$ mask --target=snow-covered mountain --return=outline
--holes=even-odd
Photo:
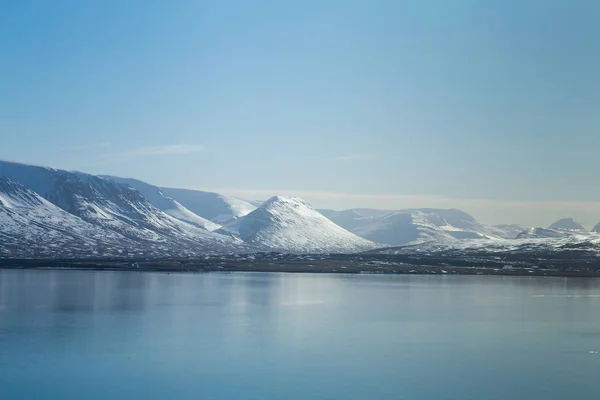
[[[511,267],[515,264],[528,265],[535,268],[545,260],[552,259],[569,264],[570,259],[579,259],[587,257],[586,264],[596,263],[600,253],[600,235],[593,233],[584,233],[579,234],[563,231],[564,236],[542,238],[538,237],[507,240],[469,240],[446,243],[429,242],[413,246],[400,246],[376,249],[368,252],[374,254],[405,255],[415,259],[429,258],[444,264],[452,261],[457,265],[467,265],[472,264],[479,267],[481,263],[493,263],[502,268],[507,265]]]
[[[177,219],[207,230],[212,231],[219,229],[219,225],[192,212],[175,200],[165,195],[162,189],[158,187],[139,180],[128,178],[122,178],[110,176],[101,176],[103,177],[131,187],[138,191],[154,206],[169,215]]]
[[[139,246],[133,241],[119,234],[94,225],[65,211],[44,199],[36,193],[20,185],[5,177],[0,177],[0,256],[21,257],[50,257],[58,253],[65,257],[84,254],[95,256],[135,255],[140,250]]]
[[[487,227],[479,223],[471,216],[459,210],[449,209],[409,209],[376,213],[377,210],[363,209],[354,209],[342,211],[320,210],[323,214],[337,224],[361,237],[377,243],[393,246],[398,245],[413,244],[432,241],[437,242],[450,242],[458,240],[473,239],[500,238],[499,233],[505,233]]]
[[[352,252],[374,248],[375,244],[357,236],[337,225],[322,215],[301,199],[275,196],[267,201],[254,211],[225,225],[218,232],[233,234],[240,238],[247,243],[267,247],[273,249],[283,249],[294,252]]]
[[[274,197],[256,206],[246,201],[209,192],[182,189],[160,188],[138,180],[93,175],[4,161],[0,161],[0,257],[175,257],[198,256],[208,253],[236,253],[273,250],[300,253],[351,253],[381,247],[403,248],[412,251],[437,248],[474,249],[524,249],[528,247],[553,246],[558,241],[574,248],[581,242],[588,247],[600,243],[600,223],[590,233],[570,218],[559,220],[548,228],[525,229],[518,225],[483,225],[463,211],[425,208],[398,210],[353,209],[344,211],[324,210],[317,211],[299,198]]]
[[[225,252],[236,251],[243,247],[241,243],[229,237],[212,233],[170,216],[149,203],[140,192],[132,188],[101,177],[81,173],[0,161],[0,176],[5,176],[29,189],[70,214],[96,226],[120,235],[142,245],[150,253],[161,252],[165,255],[189,255],[204,252]]]
[[[564,218],[555,222],[548,227],[548,229],[559,230],[582,231],[586,231],[586,229],[580,224],[574,221],[573,218]]]
[[[196,256],[207,253],[234,253],[270,250],[289,252],[351,252],[374,248],[375,244],[356,236],[333,223],[299,199],[273,198],[257,209],[248,202],[213,193],[175,189],[162,189],[137,180],[98,176],[43,167],[0,161],[0,174],[3,178],[1,241],[1,256],[15,256],[20,243],[24,246],[19,256],[78,257],[111,256],[163,257]],[[209,231],[219,226],[194,212],[170,195],[173,194],[213,219],[230,221],[224,228],[214,232]]]
[[[589,232],[581,225],[577,223],[571,218],[563,218],[551,224],[548,228],[536,227],[524,230],[516,236],[516,239],[535,239],[558,238],[565,238],[573,236],[588,236]]]
[[[600,222],[594,226],[592,230],[592,232],[599,233],[600,233]]]
[[[231,197],[215,193],[196,190],[169,188],[164,187],[160,189],[165,195],[170,197],[195,214],[218,224],[222,224],[246,215],[255,210],[256,206],[246,201]]]
[[[374,217],[369,215],[364,215],[356,210],[352,209],[339,211],[334,210],[320,209],[319,212],[332,221],[338,225],[352,232],[355,229],[370,224],[374,219]],[[385,213],[381,215],[388,214]]]
[[[493,225],[487,229],[493,235],[503,239],[514,239],[521,233],[527,229],[522,226],[517,224],[500,224],[496,225]]]

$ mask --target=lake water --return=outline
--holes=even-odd
[[[243,273],[175,274],[107,272],[0,270],[0,399],[426,399],[480,400],[485,399],[600,399],[600,280],[520,277],[410,276],[362,276]]]

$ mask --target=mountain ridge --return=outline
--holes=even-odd
[[[456,209],[415,208],[395,210],[382,210],[359,208],[339,211],[324,209],[316,210],[304,199],[276,196],[264,201],[251,202],[215,193],[195,190],[158,187],[136,179],[83,173],[0,160],[0,257],[24,256],[105,257],[143,256],[148,257],[195,257],[215,253],[236,253],[270,251],[297,253],[355,253],[380,247],[427,248],[434,246],[450,248],[514,246],[519,240],[538,245],[559,241],[597,243],[600,223],[590,232],[571,218],[564,218],[552,224],[550,228],[524,228],[519,225],[483,225],[466,212]]]
[[[241,244],[230,238],[215,234],[179,220],[167,214],[150,204],[137,190],[110,180],[89,174],[4,162],[0,162],[0,175],[5,176],[31,190],[61,209],[94,225],[119,234],[129,239],[142,244],[152,252],[162,252],[167,255],[176,254],[182,255],[210,251],[231,251]]]
[[[140,192],[151,204],[172,217],[210,231],[218,230],[221,226],[196,214],[189,210],[172,198],[164,195],[163,191],[158,187],[136,179],[130,178],[123,178],[112,176],[100,175],[100,177],[112,180],[129,186]]]

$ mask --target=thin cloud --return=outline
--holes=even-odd
[[[75,145],[67,147],[63,150],[73,152],[90,150],[94,150],[98,149],[107,148],[112,146],[112,142],[98,142],[100,143],[83,144],[79,145]]]
[[[172,145],[154,146],[144,147],[138,148],[130,151],[129,154],[136,156],[150,156],[173,155],[188,154],[193,153],[197,153],[203,151],[204,147],[202,145],[184,144],[176,144]]]
[[[107,153],[102,155],[96,160],[79,167],[79,168],[84,167],[97,166],[115,163],[123,162],[142,157],[148,157],[171,156],[197,153],[204,150],[204,146],[191,144],[170,144],[172,145],[152,146],[142,147],[115,153]]]
[[[350,155],[345,155],[336,157],[335,160],[338,161],[344,162],[355,161],[362,161],[371,159],[373,157],[369,154],[348,154]]]

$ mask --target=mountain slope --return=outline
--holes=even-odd
[[[257,207],[243,200],[210,192],[196,190],[169,188],[161,188],[162,193],[170,197],[195,214],[218,224],[222,224],[246,215],[255,210]]]
[[[138,243],[142,243],[149,252],[161,252],[166,255],[190,255],[205,252],[227,252],[239,249],[240,243],[230,238],[212,233],[179,220],[163,212],[152,205],[136,190],[109,180],[92,175],[8,162],[0,161],[0,176],[6,176],[30,189],[65,211],[94,225],[119,234]]]
[[[210,231],[217,230],[221,226],[194,213],[186,208],[178,202],[170,197],[167,197],[160,188],[149,184],[139,180],[128,178],[122,178],[111,176],[101,176],[103,177],[131,187],[138,191],[154,206],[172,217]]]
[[[247,215],[224,225],[220,232],[233,234],[239,237],[247,243],[264,246],[274,250],[283,249],[287,251],[308,253],[335,252],[354,252],[374,248],[375,244],[359,237],[338,226],[318,212],[300,198],[273,197],[254,211]]]
[[[58,254],[64,257],[79,256],[103,256],[134,255],[140,250],[136,243],[118,234],[87,222],[63,210],[39,196],[38,194],[20,185],[5,177],[0,177],[0,256],[23,257],[51,257]]]
[[[523,226],[516,224],[500,224],[489,227],[489,230],[493,235],[503,239],[514,239],[521,233],[526,230]]]
[[[334,210],[320,209],[319,212],[332,221],[343,228],[352,232],[353,230],[364,226],[369,224],[370,222],[374,221],[374,217],[370,215],[364,215],[358,211],[354,209],[345,210],[339,211]],[[385,213],[381,215],[385,215],[389,213]]]

